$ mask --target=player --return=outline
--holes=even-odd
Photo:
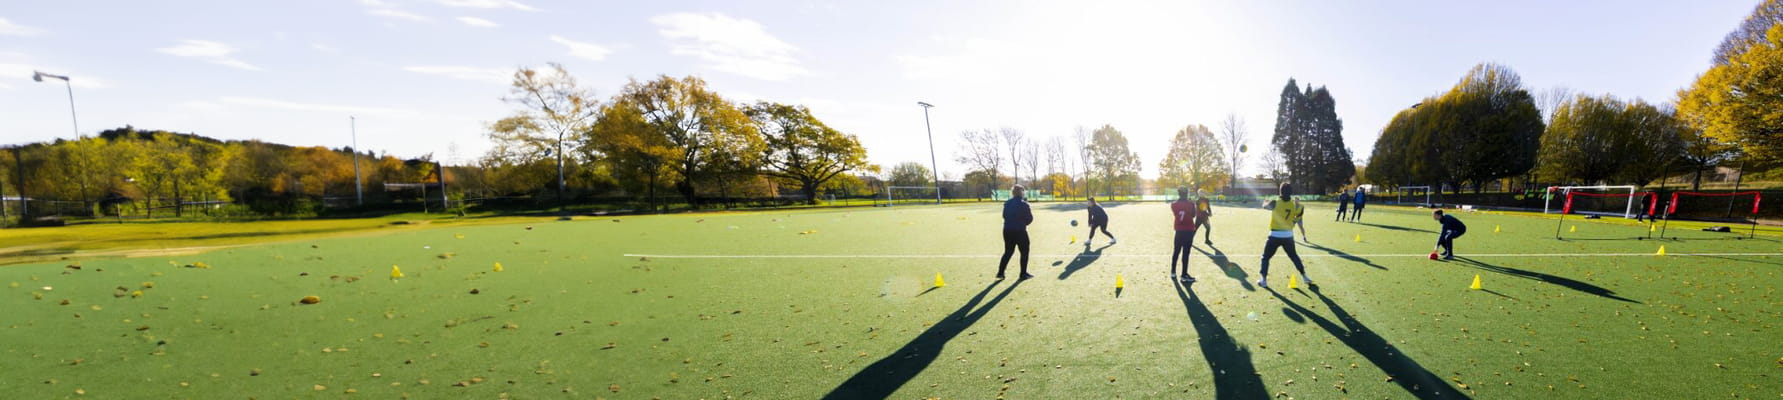
[[[1300,274],[1300,279],[1310,286],[1312,282],[1305,274],[1304,266],[1298,256],[1293,238],[1293,229],[1303,216],[1304,207],[1292,198],[1293,190],[1291,184],[1283,183],[1279,188],[1277,198],[1264,207],[1272,210],[1269,225],[1270,232],[1262,255],[1261,268],[1261,277],[1257,282],[1258,286],[1267,288],[1267,277],[1269,270],[1269,262],[1278,248],[1284,251]]]
[[[1095,198],[1092,196],[1088,198],[1088,220],[1090,231],[1088,238],[1085,242],[1085,246],[1090,246],[1099,228],[1104,235],[1109,237],[1109,244],[1112,245],[1116,244],[1117,240],[1107,229],[1109,218],[1103,207],[1099,205]]]
[[[1453,240],[1460,237],[1466,233],[1467,227],[1460,221],[1451,215],[1446,215],[1442,210],[1438,209],[1433,212],[1433,218],[1443,226],[1436,246],[1443,251],[1442,260],[1453,260]]]
[[[1346,219],[1348,212],[1348,206],[1352,200],[1352,198],[1348,190],[1340,190],[1340,194],[1337,198],[1337,206],[1336,219],[1333,221],[1343,221]]]
[[[1030,246],[1030,242],[1026,226],[1033,222],[1033,217],[1030,206],[1025,200],[1025,188],[1020,185],[1014,185],[1011,190],[1012,197],[1004,203],[1003,216],[1004,221],[1003,232],[1004,250],[996,277],[999,280],[1004,279],[1006,267],[1015,251],[1019,248],[1020,252],[1020,266],[1021,270],[1020,279],[1025,280],[1034,277],[1027,272]]]
[[[1350,220],[1353,222],[1359,221],[1360,217],[1367,202],[1367,192],[1363,188],[1359,187],[1355,189],[1355,194],[1352,199],[1354,204],[1354,209]]]
[[[1204,244],[1211,246],[1211,227],[1209,222],[1211,214],[1211,207],[1204,190],[1197,190],[1197,196],[1196,203],[1199,214],[1196,223],[1197,230],[1206,232]]]
[[[1170,204],[1173,217],[1173,226],[1175,230],[1171,260],[1171,276],[1173,280],[1178,278],[1177,262],[1180,257],[1181,283],[1192,283],[1196,280],[1188,274],[1189,258],[1192,252],[1192,245],[1199,217],[1199,207],[1190,201],[1187,187],[1179,187],[1177,191],[1178,199]]]

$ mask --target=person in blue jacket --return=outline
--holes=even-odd
[[[1027,272],[1030,246],[1030,240],[1026,228],[1033,220],[1033,216],[1030,206],[1025,200],[1025,187],[1016,184],[1011,191],[1012,197],[1004,203],[1003,212],[1003,218],[1004,222],[1002,235],[1004,244],[1004,248],[996,278],[1000,280],[1005,278],[1006,267],[1015,251],[1019,248],[1020,252],[1020,266],[1021,270],[1020,279],[1025,280],[1034,277]]]
[[[1350,219],[1352,222],[1359,221],[1360,217],[1367,202],[1367,192],[1362,188],[1358,187],[1352,199],[1354,203],[1353,213]]]
[[[1437,247],[1443,250],[1442,259],[1446,260],[1450,260],[1454,259],[1453,250],[1453,241],[1466,233],[1467,227],[1460,221],[1451,215],[1447,215],[1440,209],[1434,211],[1433,218],[1440,223],[1442,227],[1437,244]]]

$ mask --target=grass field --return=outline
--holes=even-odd
[[[322,230],[279,243],[239,245],[190,254],[31,263],[0,267],[6,313],[0,319],[0,384],[11,398],[495,398],[998,398],[1645,398],[1778,397],[1783,391],[1783,332],[1779,332],[1783,250],[1774,236],[1739,241],[1700,231],[1674,241],[1631,240],[1646,227],[1580,220],[1571,240],[1554,240],[1555,220],[1497,213],[1460,215],[1471,229],[1457,244],[1458,261],[1425,260],[1438,227],[1423,210],[1371,206],[1360,223],[1331,222],[1330,208],[1313,208],[1306,222],[1312,244],[1298,247],[1316,287],[1288,289],[1286,257],[1275,257],[1269,289],[1254,286],[1266,215],[1263,210],[1220,207],[1214,217],[1214,244],[1193,255],[1194,285],[1174,285],[1166,275],[1170,233],[1165,204],[1147,203],[1109,207],[1119,244],[1086,246],[1067,220],[1084,218],[1081,205],[1037,204],[1031,281],[994,281],[1000,224],[998,204],[980,204],[594,218],[499,220],[486,224],[433,224],[338,237]],[[201,246],[185,238],[154,243],[162,247]],[[105,239],[72,236],[54,243]],[[1485,290],[1467,289],[1477,274]],[[933,288],[938,272],[948,285]]]

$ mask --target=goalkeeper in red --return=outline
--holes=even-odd
[[[1437,248],[1441,249],[1443,253],[1441,256],[1443,260],[1454,260],[1453,249],[1453,240],[1464,235],[1467,229],[1463,223],[1451,215],[1446,215],[1441,209],[1433,211],[1433,219],[1440,223],[1442,228],[1437,243]],[[1432,249],[1434,254],[1436,249]]]

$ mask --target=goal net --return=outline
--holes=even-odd
[[[1427,206],[1432,206],[1431,195],[1431,188],[1428,186],[1401,186],[1397,192],[1397,204],[1404,205],[1409,197],[1413,202],[1418,201],[1419,196],[1422,196],[1423,203],[1418,203]]]
[[[883,199],[883,205],[887,206],[898,205],[932,204],[939,204],[939,188],[934,186],[888,186],[885,190],[885,195]]]
[[[1634,186],[1557,186],[1548,188],[1544,201],[1544,213],[1562,212],[1606,216],[1621,216],[1625,218],[1633,218],[1637,212],[1636,203],[1640,199],[1636,196],[1638,188]],[[1556,200],[1566,203],[1556,208]],[[1582,194],[1575,198],[1574,194]]]
[[[1655,221],[1650,216],[1655,215],[1657,208],[1657,195],[1650,192],[1632,192],[1628,193],[1608,192],[1596,192],[1585,190],[1565,191],[1556,230],[1556,238],[1570,238],[1622,239],[1630,238],[1643,239],[1650,238],[1653,232],[1652,225]],[[1566,216],[1570,214],[1592,215],[1583,219],[1589,219],[1601,216],[1622,216],[1626,218],[1643,218],[1645,223],[1632,226],[1624,224],[1581,224],[1576,220],[1568,227]]]
[[[1756,191],[1713,193],[1691,192],[1674,192],[1667,203],[1664,214],[1665,222],[1662,226],[1660,235],[1663,239],[1669,233],[1673,239],[1679,239],[1679,234],[1687,230],[1669,231],[1669,221],[1673,219],[1711,221],[1750,224],[1749,232],[1745,237],[1750,238],[1755,236],[1757,219],[1762,199],[1761,193]],[[1695,237],[1703,235],[1687,235]]]

